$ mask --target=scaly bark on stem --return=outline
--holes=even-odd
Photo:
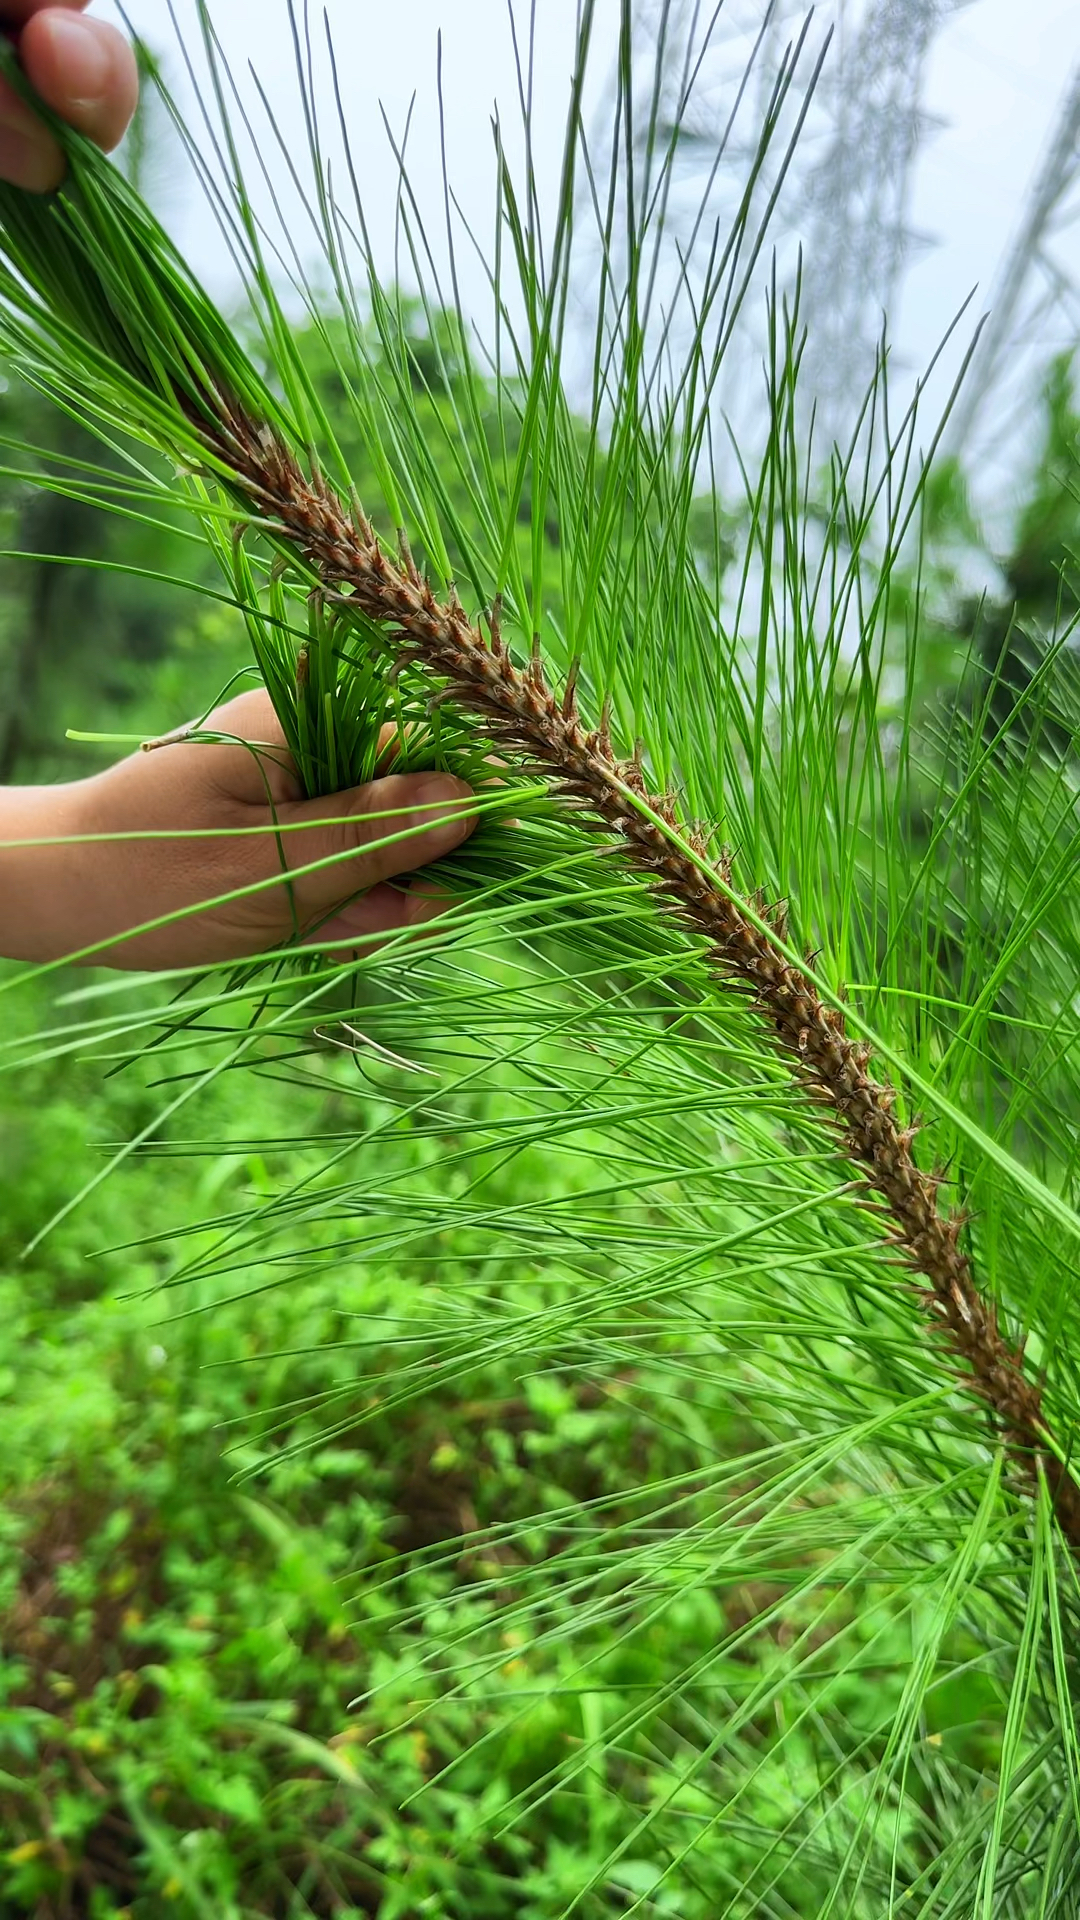
[[[213,453],[233,474],[239,490],[316,572],[323,587],[395,633],[403,653],[443,679],[456,701],[482,717],[494,739],[544,769],[558,787],[608,829],[664,902],[707,942],[709,961],[720,976],[744,989],[793,1075],[828,1111],[846,1154],[883,1205],[893,1227],[889,1239],[912,1270],[918,1296],[992,1411],[1011,1452],[1031,1485],[1045,1471],[1058,1521],[1073,1550],[1080,1556],[1080,1489],[1057,1457],[1043,1416],[1040,1393],[1001,1334],[994,1305],[980,1294],[961,1238],[965,1216],[941,1211],[938,1177],[919,1168],[912,1153],[913,1128],[901,1128],[892,1114],[895,1092],[866,1073],[870,1047],[846,1034],[844,1019],[742,906],[709,876],[705,841],[679,825],[671,799],[648,793],[639,763],[616,760],[605,720],[591,732],[580,721],[572,676],[560,701],[547,684],[538,653],[525,668],[516,667],[499,637],[497,617],[488,636],[470,622],[456,597],[440,602],[405,550],[397,561],[383,552],[369,524],[320,480],[308,476],[289,448],[270,433],[233,412],[210,441]],[[658,824],[635,805],[635,795],[665,824]],[[727,882],[723,860],[713,871]]]

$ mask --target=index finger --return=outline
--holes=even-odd
[[[118,144],[133,116],[138,100],[138,70],[134,54],[123,34],[109,22],[85,15],[83,0],[0,0],[0,34],[6,29],[16,42],[26,79],[48,108],[108,152]],[[61,184],[66,168],[60,143],[6,78],[0,78],[0,180],[31,191],[48,192]]]

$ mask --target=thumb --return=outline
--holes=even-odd
[[[462,843],[473,830],[476,818],[469,813],[473,790],[451,774],[390,775],[344,793],[285,805],[278,810],[282,823],[294,828],[309,821],[311,830],[283,835],[287,863],[294,872],[315,862],[328,862],[313,872],[298,872],[293,893],[302,924],[323,916],[346,899],[440,858]]]

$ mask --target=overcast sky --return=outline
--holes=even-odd
[[[925,142],[915,177],[912,223],[940,242],[912,268],[900,317],[906,339],[924,350],[976,282],[989,295],[996,266],[1023,213],[1026,194],[1049,137],[1061,100],[1080,62],[1080,9],[1074,0],[971,0],[957,10],[939,35],[931,59],[924,105],[946,125]],[[1080,282],[1080,226],[1058,248]]]
[[[945,124],[925,142],[913,182],[911,223],[936,244],[917,254],[892,323],[899,354],[910,366],[922,365],[973,285],[984,303],[992,291],[997,264],[1022,215],[1025,197],[1080,51],[1080,7],[1075,0],[970,0],[951,14],[934,45],[924,105]],[[382,107],[396,133],[403,128],[414,91],[417,97],[410,136],[410,172],[431,214],[439,208],[439,137],[436,83],[437,38],[442,29],[449,174],[486,240],[491,230],[492,180],[490,111],[498,100],[508,126],[517,120],[513,50],[503,0],[328,0],[338,66],[377,251],[391,267],[394,172],[379,111]],[[235,72],[252,60],[290,143],[302,145],[285,0],[219,0],[211,11]],[[552,177],[561,143],[576,0],[542,0],[538,10],[537,148],[540,171]],[[225,259],[204,211],[177,185],[166,213],[197,269],[220,288]],[[128,13],[150,44],[167,50],[172,39],[166,0],[126,0]],[[182,30],[194,40],[195,0],[174,0]],[[465,262],[466,298],[483,298],[483,271]],[[1080,276],[1080,222],[1060,248]],[[285,180],[285,164],[273,159],[275,181]],[[732,0],[750,13],[757,0]],[[171,56],[170,79],[183,81]],[[98,11],[109,12],[110,0],[97,0]]]

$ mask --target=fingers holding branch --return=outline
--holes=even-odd
[[[48,106],[107,151],[118,145],[132,118],[138,101],[138,72],[132,47],[113,24],[85,16],[82,0],[67,0],[67,4],[40,4],[40,0],[4,0],[0,7],[0,28],[14,35],[28,80]],[[8,83],[0,80],[0,178],[31,191],[48,192],[61,184],[66,164],[56,139]]]

